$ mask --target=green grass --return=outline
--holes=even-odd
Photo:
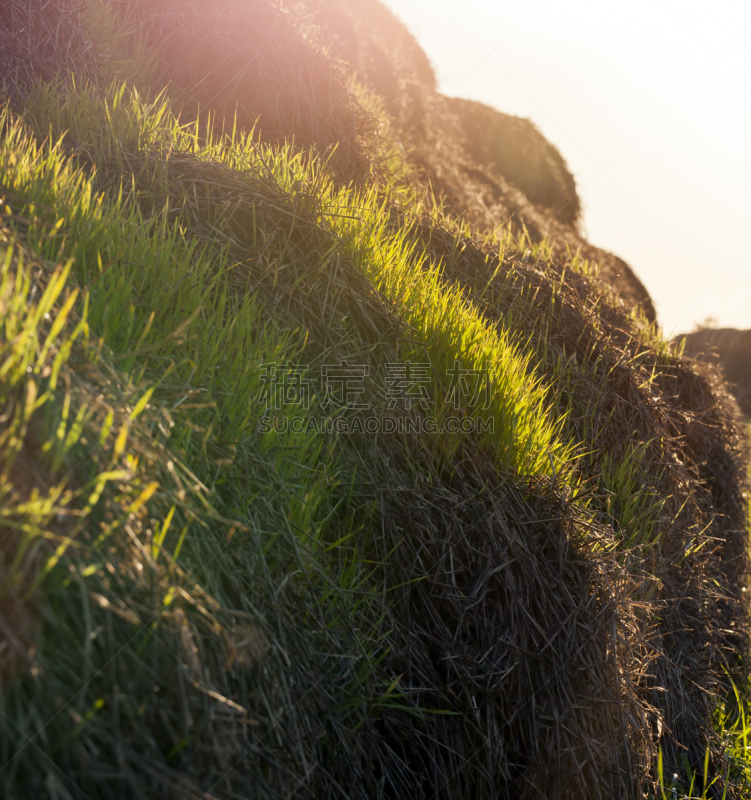
[[[242,292],[242,284],[258,249],[264,258],[252,267],[266,279],[285,258],[295,229],[244,218],[237,239],[223,242],[217,231],[233,228],[214,197],[210,231],[190,229],[197,181],[182,181],[169,173],[169,152],[189,153],[199,163],[227,166],[244,176],[267,180],[280,205],[314,193],[318,201],[311,214],[319,241],[304,240],[309,262],[319,260],[318,273],[344,262],[367,277],[421,344],[400,344],[389,357],[431,362],[438,383],[435,392],[437,422],[456,411],[440,401],[448,387],[443,374],[458,360],[468,369],[487,370],[497,390],[485,412],[496,424],[478,443],[494,453],[499,467],[523,474],[565,474],[572,446],[563,444],[528,359],[520,356],[505,332],[485,323],[457,288],[442,285],[437,273],[403,236],[388,231],[386,210],[374,192],[353,195],[332,187],[323,166],[285,148],[274,150],[255,146],[248,137],[204,143],[194,126],[179,126],[163,99],[150,104],[119,87],[102,101],[86,91],[62,93],[47,86],[29,97],[28,124],[9,120],[0,152],[0,185],[7,189],[12,212],[28,220],[23,238],[38,258],[72,259],[79,284],[88,289],[88,318],[92,328],[110,347],[119,369],[133,382],[150,381],[156,398],[177,421],[169,442],[191,465],[226,517],[242,515],[267,489],[253,480],[259,456],[270,459],[281,486],[286,486],[274,513],[286,508],[287,523],[305,536],[330,514],[329,503],[318,504],[338,482],[336,466],[324,466],[331,446],[312,434],[258,434],[261,363],[320,364],[320,345],[301,321],[268,314],[268,303]],[[374,349],[345,317],[329,358],[364,356],[375,363]],[[217,545],[212,539],[188,534],[183,557],[201,564]],[[445,465],[462,442],[459,435],[428,438],[425,446]],[[306,275],[292,289],[303,294],[318,285]],[[249,492],[238,497],[235,487],[247,473]],[[215,579],[207,577],[211,592],[222,592]],[[278,522],[259,522],[260,528],[276,528]],[[44,119],[50,135],[42,142]],[[135,176],[123,183],[121,174]],[[222,496],[226,485],[233,496]]]
[[[190,641],[215,638],[218,654],[227,649],[226,620],[215,617],[214,606],[269,621],[268,598],[284,575],[296,574],[294,591],[308,597],[312,648],[351,653],[357,665],[344,695],[343,713],[378,705],[393,679],[378,673],[383,598],[366,587],[376,565],[368,561],[368,514],[346,511],[354,474],[342,469],[350,448],[314,433],[258,433],[261,363],[319,364],[323,358],[355,357],[430,360],[439,379],[437,397],[448,388],[441,372],[459,360],[466,368],[487,369],[500,387],[487,411],[497,424],[478,444],[494,454],[499,467],[525,474],[564,473],[570,447],[561,443],[538,380],[503,331],[487,325],[457,289],[445,285],[405,236],[392,233],[383,203],[374,192],[353,193],[333,187],[324,165],[288,148],[257,147],[248,137],[206,142],[193,126],[179,126],[164,99],[149,103],[119,87],[102,100],[89,92],[40,87],[31,97],[24,121],[1,114],[0,175],[6,223],[20,236],[28,259],[72,265],[71,304],[62,310],[79,314],[89,338],[78,357],[105,374],[115,369],[125,395],[104,419],[90,419],[91,399],[63,394],[57,384],[43,396],[63,421],[46,423],[61,442],[51,468],[78,475],[80,448],[101,440],[102,459],[125,460],[130,472],[97,472],[98,459],[89,453],[88,501],[78,509],[79,527],[47,561],[59,567],[44,585],[54,631],[38,659],[37,674],[4,710],[7,789],[31,779],[38,746],[52,750],[114,721],[113,681],[129,683],[129,695],[141,696],[149,674],[144,659],[168,660],[159,682],[174,683],[172,650],[190,663]],[[362,293],[348,309],[346,294],[331,291],[332,316],[325,341],[291,300],[331,285],[332,270],[362,274]],[[226,195],[203,192],[203,168],[232,170],[231,179],[262,192],[266,208],[226,209]],[[371,307],[412,332],[400,342],[362,326],[361,310]],[[41,527],[58,507],[47,497],[40,507],[26,503],[7,511],[10,520],[33,513]],[[461,442],[437,435],[424,443],[444,469]],[[287,286],[277,272],[303,248],[311,266]],[[81,652],[87,660],[82,689],[65,701]],[[30,704],[53,721],[40,732],[23,711]],[[140,517],[139,527],[106,515],[108,507]],[[130,665],[118,679],[108,673],[115,653]],[[19,738],[33,742],[16,757],[6,746]],[[86,643],[99,630],[110,630],[93,648]],[[123,609],[114,629],[106,608]],[[108,532],[90,539],[94,519]],[[192,707],[194,697],[173,702],[174,708]],[[39,337],[36,313],[25,324]],[[438,403],[438,421],[454,410]],[[20,265],[10,278],[27,281]],[[65,273],[51,284],[62,293]],[[180,613],[171,612],[176,597],[182,598]],[[140,423],[147,410],[157,422]],[[143,423],[140,444],[132,430]],[[178,153],[191,159],[174,167]],[[130,421],[117,423],[115,408]]]
[[[212,341],[247,365],[247,374],[232,373],[232,385],[241,396],[257,367],[241,337],[251,329],[237,321],[228,340],[227,325],[218,321],[229,301],[223,274],[236,272],[252,260],[255,249],[264,250],[264,262],[254,268],[269,275],[285,259],[294,224],[280,236],[258,227],[244,207],[225,212],[218,197],[208,198],[211,231],[191,229],[191,201],[200,177],[188,181],[171,173],[168,153],[174,151],[192,156],[200,163],[225,166],[250,179],[266,180],[282,205],[315,195],[316,203],[309,212],[326,249],[318,273],[341,259],[365,275],[424,345],[402,351],[399,357],[429,359],[438,382],[436,396],[446,395],[446,371],[458,360],[469,369],[486,370],[498,388],[486,413],[496,424],[485,444],[496,451],[502,467],[523,474],[550,473],[551,460],[562,473],[571,451],[559,441],[560,425],[553,422],[538,379],[503,330],[488,325],[456,287],[446,286],[405,234],[389,231],[387,210],[375,191],[354,193],[335,188],[320,164],[288,149],[258,148],[248,135],[202,142],[199,123],[180,127],[163,99],[148,105],[119,86],[102,102],[85,92],[62,95],[51,88],[41,89],[29,99],[28,121],[40,136],[49,125],[50,139],[41,147],[17,124],[6,138],[0,180],[12,193],[24,199],[23,210],[41,215],[43,224],[29,228],[29,238],[48,258],[58,243],[43,238],[45,226],[62,219],[66,228],[65,256],[73,258],[82,284],[104,276],[91,305],[92,322],[116,352],[123,353],[164,341],[195,315],[216,283],[220,288],[212,302],[218,316],[201,315],[199,326]],[[149,297],[152,308],[164,309],[140,343],[135,340],[148,322],[133,296]],[[58,144],[63,135],[73,151],[82,150],[99,171],[90,177]],[[345,327],[337,356],[354,357],[359,343]],[[198,377],[206,363],[214,371],[216,354],[210,348],[196,358]],[[243,318],[254,318],[253,305],[243,298],[234,300]],[[223,242],[217,229],[230,229],[243,225],[235,241]],[[189,268],[191,284],[203,286],[176,293],[185,280]],[[309,287],[299,280],[291,290],[304,294]],[[120,183],[122,174],[134,176],[130,185]],[[106,186],[108,201],[97,191],[96,186]],[[438,404],[437,418],[448,412]],[[166,153],[162,162],[153,154]]]
[[[390,203],[395,200],[424,212],[397,159],[388,167],[391,184],[368,188],[339,187],[322,159],[290,145],[270,147],[234,130],[220,135],[204,122],[181,124],[166,97],[146,98],[121,83],[103,93],[71,85],[40,85],[27,96],[22,117],[0,110],[0,191],[3,234],[1,395],[11,422],[3,434],[3,523],[19,541],[10,564],[10,593],[27,598],[38,588],[44,599],[46,638],[31,673],[2,702],[3,788],[36,787],[39,749],[52,754],[54,783],[70,769],[85,773],[101,744],[132,766],[141,756],[132,743],[144,729],[157,731],[144,750],[170,764],[211,736],[238,741],[199,757],[217,774],[245,750],[248,724],[218,722],[206,697],[245,697],[279,724],[279,749],[299,766],[317,758],[294,726],[327,710],[325,739],[331,750],[364,720],[396,707],[418,716],[446,710],[415,708],[383,665],[390,652],[389,600],[398,589],[382,579],[384,563],[401,552],[379,552],[380,519],[368,485],[380,474],[372,462],[375,447],[406,463],[394,485],[424,465],[436,481],[452,474],[452,465],[480,453],[491,462],[496,481],[519,478],[590,490],[578,511],[607,514],[623,550],[656,544],[665,528],[665,503],[652,442],[626,443],[611,455],[596,448],[608,425],[588,384],[597,373],[594,347],[576,364],[548,343],[560,338],[558,304],[565,302],[564,276],[554,271],[550,247],[504,233],[489,239],[504,264],[528,252],[549,270],[552,300],[546,315],[537,319],[537,295],[521,289],[511,270],[500,283],[479,271],[475,283],[447,279],[446,264],[432,259],[409,224],[395,229]],[[269,412],[262,402],[262,364],[298,365],[315,389],[311,409],[288,405],[286,414],[315,420],[320,367],[345,359],[371,367],[365,386],[376,414],[384,412],[383,362],[429,362],[433,379],[430,411],[440,427],[451,416],[492,419],[495,425],[473,436],[443,434],[373,443],[300,429],[260,431]],[[488,376],[494,390],[485,409],[446,402],[454,363]],[[7,500],[14,461],[26,453],[33,429],[47,477],[29,498]],[[717,724],[745,754],[747,732],[741,705]],[[243,643],[253,638],[269,657],[265,673]],[[226,666],[234,657],[258,670],[241,681]],[[432,218],[461,237],[463,229],[434,209]],[[591,268],[573,256],[569,268],[586,275]],[[654,333],[658,361],[672,357]],[[41,299],[27,302],[34,285]]]
[[[751,721],[748,716],[749,705],[748,688],[741,690],[731,681],[732,694],[716,710],[715,726],[722,739],[728,759],[726,778],[730,777],[737,790],[740,786],[740,796],[745,797],[751,787]],[[707,750],[702,771],[693,771],[685,758],[681,773],[666,774],[661,752],[658,763],[658,783],[657,794],[649,794],[649,800],[708,800],[715,797],[721,782],[709,772],[710,754]],[[726,787],[720,795],[723,799],[728,796]]]

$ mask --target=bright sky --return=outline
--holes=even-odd
[[[751,3],[746,0],[633,0],[618,3],[586,0],[385,0],[416,36],[434,64],[442,93],[479,100],[508,113],[530,118],[560,150],[576,178],[584,209],[584,227],[591,241],[627,259],[650,291],[666,334],[684,332],[711,315],[723,326],[751,328]]]

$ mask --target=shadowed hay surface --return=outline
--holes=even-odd
[[[612,532],[581,516],[551,485],[520,484],[494,478],[481,454],[466,452],[443,480],[425,463],[420,468],[383,457],[375,475],[384,536],[378,542],[377,562],[389,565],[378,574],[391,597],[387,622],[391,627],[389,665],[401,678],[391,703],[367,725],[372,729],[363,797],[547,797],[632,796],[652,753],[647,721],[649,710],[637,687],[651,659],[633,603],[636,568],[629,573],[615,557]],[[394,547],[401,557],[386,560]]]
[[[644,570],[659,582],[642,585],[636,597],[661,603],[652,676],[645,684],[659,687],[650,698],[671,733],[661,741],[667,764],[678,765],[684,752],[698,771],[708,745],[700,721],[709,711],[712,695],[721,690],[721,680],[711,664],[722,663],[735,670],[736,653],[745,651],[745,624],[741,589],[747,575],[745,472],[746,437],[733,400],[716,369],[647,348],[618,301],[599,298],[590,278],[570,270],[555,292],[556,276],[546,264],[528,264],[512,258],[502,263],[470,239],[458,239],[438,226],[412,223],[430,253],[443,261],[445,276],[466,286],[493,320],[516,322],[532,350],[548,349],[548,385],[557,387],[555,400],[577,440],[591,442],[592,450],[577,464],[584,477],[602,483],[607,462],[625,463],[634,444],[643,448],[642,470],[643,502],[661,504],[656,529],[629,533],[624,509],[609,509],[620,536],[645,554]],[[569,361],[567,386],[562,388],[558,369],[562,360]]]

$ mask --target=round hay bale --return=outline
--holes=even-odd
[[[78,0],[4,0],[0,6],[0,87],[12,97],[36,80],[50,80],[59,75],[66,76],[72,74],[94,82],[101,78],[100,61],[82,20],[82,3]]]
[[[371,172],[367,152],[367,141],[372,132],[372,121],[350,92],[346,72],[302,34],[295,17],[265,0],[153,0],[132,0],[124,12],[136,16],[133,30],[151,44],[155,58],[154,88],[158,91],[169,84],[171,97],[182,104],[184,113],[192,117],[209,111],[224,129],[254,130],[267,141],[293,140],[302,147],[315,147],[321,154],[335,150],[333,161],[339,173],[348,180]]]

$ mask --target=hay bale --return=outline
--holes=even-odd
[[[535,243],[549,237],[556,253],[564,259],[569,250],[600,264],[602,279],[617,290],[629,308],[638,308],[653,322],[657,313],[647,290],[629,265],[619,258],[590,244],[577,230],[581,209],[575,182],[558,150],[543,138],[529,121],[505,115],[479,103],[446,97],[437,92],[434,73],[423,51],[403,23],[378,0],[353,3],[342,0],[315,0],[313,18],[319,39],[349,64],[359,78],[384,97],[398,137],[418,175],[423,189],[427,187],[445,203],[446,209],[476,226],[479,230],[491,231],[506,223],[518,233],[526,232]]]
[[[578,376],[567,379],[580,390],[588,416],[570,412],[571,434],[592,448],[579,464],[584,480],[599,482],[603,452],[618,460],[635,440],[646,447],[644,478],[657,496],[668,499],[657,545],[649,541],[643,551],[646,564],[622,549],[616,511],[608,529],[581,517],[553,487],[517,485],[494,474],[481,453],[463,453],[452,462],[453,476],[437,473],[416,442],[409,458],[396,447],[377,450],[366,461],[370,485],[379,487],[380,539],[369,561],[384,565],[380,581],[390,602],[385,612],[385,674],[401,677],[397,707],[368,716],[363,739],[329,711],[320,711],[336,744],[319,753],[320,770],[310,785],[314,797],[336,796],[335,785],[348,785],[352,797],[370,797],[374,775],[414,797],[519,796],[542,784],[549,797],[638,796],[659,741],[668,769],[680,771],[684,753],[699,772],[709,746],[712,775],[723,776],[723,754],[711,727],[713,705],[728,688],[723,670],[732,666],[732,651],[746,647],[740,578],[746,571],[741,439],[731,400],[713,372],[697,373],[689,361],[653,351],[619,302],[606,303],[594,278],[568,269],[559,289],[557,272],[513,258],[503,263],[475,239],[459,238],[430,220],[409,221],[394,208],[394,223],[444,266],[444,279],[461,283],[492,321],[511,319],[530,347],[553,351],[548,363],[578,362]],[[305,234],[291,261],[304,264],[305,244],[327,237],[308,216],[316,209],[278,196],[246,176],[172,155],[175,184],[196,181],[206,193],[206,208],[193,223],[199,231],[212,207],[241,206],[251,198],[256,211],[292,206]],[[315,324],[322,291],[303,295],[299,272],[294,272],[295,296],[306,301],[288,305],[289,316],[311,331],[311,346],[331,347],[331,328]],[[370,318],[384,337],[390,322],[362,296],[356,318]],[[555,691],[540,690],[533,715],[513,705],[552,676]],[[332,295],[331,320],[352,313],[348,291]],[[477,725],[469,687],[474,687],[486,714]],[[477,280],[494,298],[491,305],[472,296]],[[536,298],[522,318],[514,304],[524,294]],[[519,685],[514,671],[501,679],[512,661],[526,673]],[[618,654],[623,686],[612,682]],[[242,255],[243,225],[232,228]],[[430,715],[430,709],[452,710],[456,715]],[[618,544],[621,564],[607,556]],[[553,370],[546,382],[562,390]],[[579,627],[558,624],[567,619],[581,619]],[[367,328],[358,337],[369,342]]]
[[[743,413],[747,416],[751,416],[751,330],[740,330],[732,328],[702,328],[694,332],[676,337],[677,341],[685,340],[685,351],[688,356],[719,365],[729,383]]]
[[[602,479],[602,457],[608,453],[618,464],[631,444],[640,441],[645,449],[643,478],[655,498],[666,498],[655,541],[644,542],[645,570],[658,581],[640,584],[636,599],[659,605],[650,668],[633,679],[656,711],[654,734],[663,751],[666,771],[681,773],[685,757],[697,773],[702,773],[705,753],[711,751],[710,771],[721,786],[725,769],[722,747],[713,729],[713,708],[729,692],[728,672],[740,681],[736,654],[748,651],[747,605],[740,590],[748,576],[745,436],[735,403],[716,370],[670,354],[657,354],[634,325],[621,304],[605,302],[592,278],[569,270],[556,291],[552,269],[511,258],[503,263],[475,239],[456,237],[432,223],[415,223],[415,232],[434,259],[443,261],[445,278],[465,286],[470,298],[478,287],[492,302],[477,300],[488,318],[504,325],[510,316],[533,354],[547,347],[549,364],[570,363],[565,390],[553,367],[545,377],[549,385],[557,387],[550,399],[569,414],[570,434],[590,447],[592,453],[579,461],[580,474],[594,484]],[[518,300],[524,293],[534,297],[534,303],[526,306]],[[617,511],[610,522],[619,529]],[[569,404],[574,393],[581,401]]]
[[[388,459],[381,455],[376,474],[380,473],[382,532],[373,558],[383,566],[381,582],[390,599],[387,619],[389,652],[386,667],[400,680],[390,703],[371,716],[364,744],[360,797],[372,797],[374,786],[395,787],[393,796],[450,800],[459,797],[508,798],[579,798],[639,796],[655,749],[649,732],[655,716],[637,682],[650,660],[650,650],[633,603],[638,584],[615,555],[613,532],[580,515],[554,485],[501,480],[482,453],[466,453],[451,465],[451,474],[440,476],[429,463],[415,468],[421,447],[415,440],[412,465],[395,453]]]
[[[428,58],[413,35],[394,13],[380,2],[345,3],[340,0],[315,0],[309,7],[310,21],[315,27],[319,38],[340,58],[346,62],[356,75],[385,100],[387,110],[400,125],[404,125],[416,112],[414,105],[419,102],[422,92],[435,93],[437,89],[435,74]],[[304,5],[298,2],[294,7]]]
[[[476,163],[493,173],[500,173],[514,186],[523,192],[532,203],[548,210],[552,216],[567,224],[575,225],[580,217],[581,207],[574,179],[557,148],[547,141],[530,120],[502,113],[482,103],[447,96],[446,105],[460,122],[465,140],[465,148]]]
[[[411,224],[394,208],[394,222],[443,265],[443,280],[459,283],[490,321],[513,324],[537,358],[574,438],[587,444],[579,466],[585,485],[599,485],[603,453],[618,459],[632,440],[645,445],[644,481],[667,504],[658,539],[636,554],[622,544],[617,511],[604,521],[586,513],[554,482],[499,475],[482,452],[458,451],[449,473],[430,458],[426,441],[379,443],[363,472],[380,493],[374,504],[363,488],[356,514],[373,505],[380,537],[367,541],[377,597],[383,596],[382,653],[354,675],[361,653],[351,642],[333,639],[314,592],[269,582],[266,613],[278,635],[231,617],[232,647],[218,657],[215,642],[206,634],[203,652],[177,617],[173,639],[185,652],[184,661],[221,675],[211,692],[244,699],[260,731],[233,716],[224,721],[204,699],[188,708],[202,724],[200,737],[168,773],[162,758],[182,741],[180,681],[186,667],[170,663],[158,681],[169,689],[143,728],[136,715],[127,763],[150,774],[148,785],[198,796],[207,779],[222,781],[222,796],[374,797],[642,797],[658,741],[665,753],[666,770],[678,770],[684,753],[699,772],[709,745],[711,775],[723,776],[723,755],[711,727],[713,704],[727,687],[724,674],[734,648],[745,647],[745,623],[738,591],[746,566],[739,428],[722,384],[712,371],[697,372],[691,362],[657,352],[648,332],[638,329],[618,302],[605,302],[595,278],[571,271],[563,258],[546,267],[512,257],[504,262],[474,239],[457,237],[430,219]],[[191,233],[212,241],[229,235],[237,264],[228,279],[239,292],[258,291],[287,319],[310,331],[310,347],[327,350],[350,335],[363,346],[389,338],[395,327],[390,310],[348,264],[328,264],[325,273],[314,272],[334,241],[308,192],[288,193],[255,177],[171,151],[167,167],[156,150],[119,161],[141,175],[143,165],[163,169],[173,207],[186,206],[184,221]],[[447,171],[446,185],[459,191],[457,175],[470,174],[530,219],[546,220],[514,189],[466,161],[456,173],[446,163],[457,140],[446,135],[440,147],[425,150],[430,168]],[[290,249],[283,277],[270,281],[248,268],[255,254],[246,222],[253,215],[263,230],[280,230]],[[100,776],[110,769],[112,792],[121,778],[115,741],[98,753],[102,763],[83,770],[91,797],[107,790]],[[207,3],[189,5],[190,31],[176,34],[177,52],[195,42]],[[174,4],[149,30],[180,21]],[[579,392],[587,402],[568,409],[565,395]],[[550,365],[574,364],[563,382]],[[375,670],[378,680],[388,679],[379,694],[367,682]],[[276,12],[259,3],[261,18],[279,22]],[[146,729],[161,733],[143,747],[139,735]],[[354,320],[351,331],[335,325],[346,316]],[[238,210],[232,224],[222,215],[228,206]],[[218,9],[212,4],[207,17],[219,24]],[[131,674],[146,683],[151,679],[134,667]],[[535,298],[523,312],[517,299]],[[231,41],[211,36],[212,48]],[[293,91],[291,114],[300,112]],[[227,94],[228,114],[237,95]]]
[[[344,179],[362,178],[371,172],[366,147],[374,124],[349,90],[347,74],[304,36],[291,15],[267,0],[154,0],[131,0],[122,11],[135,19],[134,36],[149,43],[155,58],[153,85],[158,92],[169,83],[171,96],[182,105],[184,114],[192,117],[210,111],[225,129],[231,130],[235,122],[241,130],[255,129],[267,141],[293,140],[302,147],[314,147],[322,154],[336,149],[333,162]]]
[[[67,76],[72,74],[90,81],[99,80],[101,76],[100,63],[92,41],[86,31],[81,16],[83,7],[80,0],[4,0],[0,7],[0,87],[13,97],[36,80],[49,80],[60,75]]]

